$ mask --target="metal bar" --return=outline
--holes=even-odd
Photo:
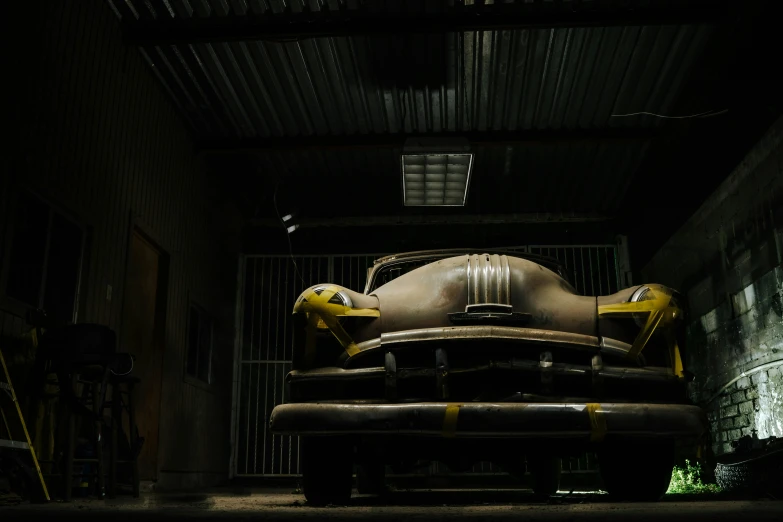
[[[628,128],[570,129],[543,129],[504,131],[467,132],[447,132],[416,134],[416,138],[448,139],[457,138],[466,139],[473,147],[504,147],[516,145],[536,145],[572,143],[617,142],[641,142],[668,136],[673,130],[640,127]],[[308,150],[363,149],[402,149],[406,139],[410,138],[410,134],[394,133],[380,133],[378,134],[359,134],[336,136],[299,136],[294,139],[289,137],[241,138],[228,139],[224,138],[201,140],[196,143],[197,152],[210,154],[276,152],[287,150],[301,151]]]
[[[574,286],[577,290],[577,292],[579,288],[578,281],[578,267],[575,254],[576,254],[576,248],[571,248],[572,257],[573,265],[573,278]]]
[[[301,228],[350,227],[428,225],[492,224],[531,224],[604,222],[613,218],[607,215],[590,213],[575,214],[571,213],[528,213],[530,214],[444,215],[403,215],[381,216],[353,216],[337,218],[301,219],[297,222]],[[269,218],[258,218],[249,220],[248,225],[256,227],[279,228],[279,221]],[[350,256],[351,259],[358,256]]]
[[[258,264],[256,258],[253,261],[253,284],[251,289],[252,293],[251,325],[250,340],[250,353],[252,357],[256,317],[255,313],[256,291],[256,280],[258,269]],[[251,407],[252,379],[252,367],[248,373],[247,413],[246,447],[246,454],[245,471],[247,472],[248,461],[250,453],[249,451],[251,419],[250,415]],[[260,380],[260,372],[258,375]]]
[[[397,367],[395,354],[390,351],[385,353],[384,369],[385,373],[385,395],[387,400],[394,401],[397,399]]]
[[[29,450],[29,447],[27,443],[20,441],[13,440],[7,439],[0,439],[0,447],[4,447],[12,449]]]
[[[266,473],[267,453],[267,440],[270,436],[268,432],[267,420],[270,414],[269,407],[269,373],[270,365],[265,365],[263,421],[263,431],[264,449],[262,461],[262,471]],[[266,358],[270,359],[271,339],[271,331],[272,327],[271,320],[272,315],[271,311],[272,303],[272,287],[273,267],[271,259],[267,270],[269,273],[267,310],[265,315],[264,322],[266,330],[266,344],[265,348]],[[272,460],[274,448],[272,439],[272,446],[270,449],[270,460]],[[280,258],[276,259],[279,263]]]
[[[260,367],[258,367],[259,381],[257,394],[256,411],[256,423],[255,447],[258,448],[258,416],[259,406],[258,402],[260,397]],[[266,417],[268,386],[268,370],[269,366],[265,364],[264,389],[264,404],[263,411],[264,417]],[[263,438],[262,447],[262,473],[265,472],[266,446],[266,423],[264,422],[263,430],[262,434]],[[265,263],[262,263],[262,284],[259,299],[262,304],[264,299],[263,291],[267,268]],[[260,312],[259,321],[260,329],[264,328],[264,314],[269,312],[263,308]],[[260,341],[263,333],[263,329],[259,336],[259,356],[261,351],[261,346]],[[254,471],[257,471],[257,457],[254,463]],[[266,358],[269,359],[268,348],[268,340]]]
[[[600,272],[597,274],[593,267],[592,252],[596,249],[588,248],[588,258],[590,274],[591,286],[591,295],[599,295],[601,294],[596,294],[595,289],[596,276],[598,275],[599,290],[600,288]],[[595,262],[598,263],[598,260]]]
[[[198,18],[174,18],[145,21],[133,20],[124,23],[123,40],[127,45],[154,46],[196,43],[259,40],[281,40],[368,35],[442,34],[458,32],[550,28],[636,26],[711,24],[725,22],[727,13],[720,5],[713,8],[647,8],[620,10],[577,10],[553,12],[516,5],[496,5],[466,9],[451,9],[441,13],[397,14],[386,12],[379,16],[358,10],[341,12],[283,14]]]
[[[240,362],[243,364],[286,364],[292,361],[289,359],[242,359]]]
[[[565,248],[576,248],[599,247],[612,247],[615,245],[603,243],[597,243],[595,244],[586,244],[564,245],[549,245],[545,244],[539,245],[530,245],[527,247],[531,249],[535,248],[539,248],[554,247],[559,246]]]
[[[279,295],[281,274],[282,259],[278,259],[275,275],[277,294],[275,300],[274,350],[275,357],[277,357],[279,346],[279,328],[280,330],[279,313],[280,306],[279,299]],[[273,394],[272,401],[273,407],[277,405],[277,377],[278,375],[277,366],[273,366]],[[271,469],[274,473],[275,459],[275,452],[277,436],[273,434],[272,436]],[[266,425],[269,414],[266,415],[264,421]],[[270,322],[273,319],[270,313]],[[270,295],[270,302],[273,297]],[[271,285],[270,287],[270,293],[271,295]],[[272,326],[270,323],[270,331]]]
[[[230,442],[231,446],[229,468],[229,478],[234,478],[236,465],[238,437],[237,428],[237,421],[239,402],[241,367],[242,367],[241,358],[242,353],[244,308],[246,257],[240,256],[238,264],[234,335],[234,360],[232,380],[232,396],[230,436]]]
[[[247,254],[245,257],[249,259],[253,258],[260,259],[287,258],[290,259],[290,254]],[[327,257],[322,254],[313,254],[311,255],[303,255],[296,258],[302,272],[302,277],[304,278],[303,262],[311,258],[316,258]],[[339,257],[360,257],[362,254],[332,254],[332,256]],[[370,256],[376,259],[389,255],[389,253],[375,253],[371,254],[364,254]]]
[[[285,279],[285,283],[286,295],[284,303],[284,340],[285,346],[284,353],[284,357],[289,357],[293,358],[293,332],[289,332],[290,327],[287,319],[289,312],[288,294],[290,294],[291,299],[295,300],[297,296],[296,296],[295,292],[289,292],[289,286],[290,288],[289,279],[292,275],[292,262],[286,262]],[[293,436],[289,435],[288,438],[288,472],[291,473],[292,449]],[[287,364],[292,365],[292,361]]]

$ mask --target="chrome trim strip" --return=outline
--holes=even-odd
[[[510,287],[510,267],[507,256],[494,254],[474,254],[467,256],[467,266],[466,264],[467,280],[468,305],[477,304],[511,304]]]
[[[604,337],[600,337],[600,349],[601,353],[608,355],[625,358],[633,345],[612,338]],[[637,363],[644,367],[645,361],[643,354],[638,354]]]
[[[525,328],[494,326],[460,326],[456,327],[435,328],[383,333],[380,337],[357,343],[360,353],[369,350],[378,349],[384,344],[431,341],[439,339],[446,340],[468,339],[472,337],[479,338],[501,339],[524,342],[532,342],[565,344],[571,347],[583,346],[587,348],[598,348],[602,354],[625,358],[632,345],[615,339],[604,337],[598,338],[586,335]],[[640,364],[644,362],[640,357]]]
[[[595,351],[600,345],[598,338],[583,334],[527,328],[481,325],[441,327],[382,333],[380,339],[380,346],[389,344],[443,340],[496,339],[547,344],[558,344]],[[363,343],[359,345],[361,351]]]
[[[375,338],[363,342],[357,343],[357,347],[359,348],[360,352],[362,351],[374,349],[381,347],[381,338]]]
[[[359,379],[379,379],[385,376],[386,372],[385,367],[377,367],[350,369],[346,369],[335,367],[325,367],[308,370],[292,370],[286,377],[288,381]],[[653,380],[664,381],[671,380],[675,378],[671,369],[663,367],[629,368],[607,366],[596,372],[600,375],[609,378]],[[510,362],[496,362],[469,368],[455,368],[451,370],[451,374],[469,373],[494,369],[529,371],[540,371],[541,368],[538,361],[514,359]],[[585,366],[560,363],[551,363],[550,369],[553,373],[582,375],[593,371],[591,367]],[[435,369],[415,369],[397,368],[398,378],[404,379],[410,377],[435,377]]]
[[[501,262],[501,287],[503,290],[503,294],[500,300],[502,304],[512,305],[511,300],[510,267],[507,255],[500,256]]]

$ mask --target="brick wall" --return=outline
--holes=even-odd
[[[719,187],[657,253],[642,271],[643,281],[662,283],[678,289],[687,296],[689,311],[688,341],[685,352],[685,366],[697,376],[691,386],[691,397],[707,409],[711,424],[712,448],[716,456],[732,450],[730,442],[756,431],[758,437],[783,436],[783,365],[752,373],[758,366],[783,361],[783,119],[780,118]],[[743,371],[749,376],[740,378],[716,396],[723,386],[742,376]]]

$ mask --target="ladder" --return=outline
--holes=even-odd
[[[0,387],[11,400],[14,406],[24,433],[26,442],[11,439],[12,435],[6,414],[0,403],[0,413],[8,439],[0,438],[0,447],[10,448],[16,450],[25,450],[30,452],[40,483],[46,501],[51,501],[46,484],[42,474],[36,454],[31,441],[18,399],[14,390],[6,362],[0,349],[0,363],[2,366],[5,381],[0,381]]]

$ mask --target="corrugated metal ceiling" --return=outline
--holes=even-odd
[[[199,140],[321,136],[552,129],[654,128],[663,122],[650,116],[615,117],[611,115],[644,111],[665,114],[671,110],[683,82],[713,30],[702,25],[644,26],[477,31],[432,35],[415,35],[402,39],[379,36],[324,37],[289,41],[243,41],[146,46],[140,49]],[[612,212],[617,206],[648,145],[647,142],[563,144],[537,149],[529,143],[477,150],[475,183],[470,191],[486,194],[485,208],[492,203],[511,210],[560,207]],[[107,0],[124,23],[147,22],[168,18],[241,17],[245,15],[301,11],[306,2],[274,0]],[[370,173],[389,183],[399,182],[399,162],[393,149],[379,151],[323,151],[308,154],[308,178],[326,175],[330,181]],[[431,9],[454,2],[379,2],[315,0],[306,3],[310,10],[370,8],[389,9],[402,5],[409,9]],[[291,170],[287,156],[302,164],[302,153],[262,152],[263,163],[279,175]],[[512,179],[518,179],[528,196],[507,192]],[[601,2],[601,8],[627,8],[629,1]],[[596,1],[554,3],[592,7]],[[553,180],[567,182],[556,190],[545,184]],[[536,0],[542,4],[554,4],[549,0]]]

